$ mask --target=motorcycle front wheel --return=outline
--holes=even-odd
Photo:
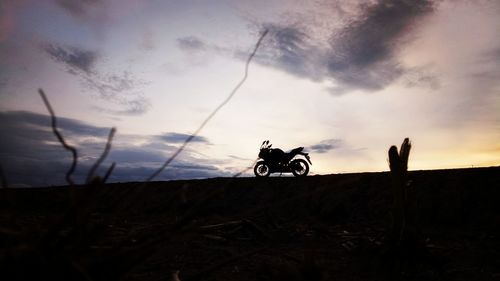
[[[307,162],[305,160],[301,159],[294,159],[290,164],[291,170],[294,176],[299,177],[306,177],[309,171],[309,166]]]
[[[254,173],[256,176],[257,177],[268,177],[270,174],[270,168],[267,163],[263,162],[259,162],[255,165],[254,169]]]

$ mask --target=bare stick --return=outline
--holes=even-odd
[[[96,162],[91,168],[88,174],[86,181],[88,185],[92,180],[95,172],[99,166],[104,160],[107,156],[111,148],[111,146],[112,140],[116,131],[117,130],[113,127],[110,131],[109,133],[107,142],[104,150],[100,157]]]
[[[116,164],[114,161],[111,166],[108,169],[105,175],[102,180],[103,185],[107,180],[111,174],[116,165]]]
[[[59,141],[66,150],[68,150],[72,153],[73,161],[69,170],[67,171],[66,176],[66,180],[69,185],[74,185],[74,181],[72,180],[71,176],[74,171],[76,167],[77,161],[77,151],[74,147],[67,144],[64,139],[60,132],[57,129],[57,123],[56,116],[43,90],[39,89],[39,93],[41,97],[51,116],[51,123],[52,129]]]
[[[265,30],[261,35],[255,46],[253,51],[248,58],[246,62],[244,75],[242,79],[235,87],[231,92],[229,96],[218,106],[215,109],[202,123],[195,132],[188,137],[177,151],[156,171],[146,180],[148,182],[152,180],[160,174],[184,149],[187,145],[187,144],[191,142],[205,126],[216,114],[221,108],[229,102],[246,80],[248,76],[249,65],[251,61],[255,55],[263,39],[269,31]]]
[[[404,139],[398,155],[397,146],[391,146],[388,153],[389,157],[392,182],[392,189],[394,198],[393,205],[393,229],[392,238],[399,244],[404,238],[406,227],[408,212],[408,206],[409,204],[407,196],[407,189],[406,185],[407,181],[407,175],[408,159],[411,147],[411,144],[408,138]]]

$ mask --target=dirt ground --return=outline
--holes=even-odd
[[[500,280],[500,168],[482,168],[410,172],[411,187],[417,194],[418,245],[411,251],[397,251],[387,243],[391,219],[392,198],[389,173],[340,174],[299,178],[220,178],[200,180],[143,183],[121,183],[90,187],[60,187],[29,189],[0,189],[0,280],[172,280],[177,270],[180,280],[388,280]]]

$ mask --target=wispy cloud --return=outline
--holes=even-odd
[[[320,47],[316,46],[309,36],[307,31],[303,26],[295,25],[282,25],[270,23],[265,23],[262,28],[270,31],[268,37],[264,42],[262,52],[257,56],[256,61],[262,64],[272,66],[286,71],[292,74],[302,77],[306,77],[315,80],[320,80],[324,78],[326,74],[323,58],[324,52]]]
[[[80,78],[84,88],[100,99],[119,105],[122,108],[116,109],[111,109],[100,106],[94,106],[96,110],[116,115],[138,115],[143,114],[148,111],[151,105],[149,101],[140,91],[140,87],[147,83],[136,78],[129,71],[123,71],[122,73],[102,74],[96,68],[99,56],[96,51],[85,50],[77,47],[64,47],[53,44],[47,44],[41,47],[45,53],[55,61],[64,65],[67,69],[68,73]]]
[[[420,67],[408,68],[402,76],[401,79],[404,85],[409,88],[417,87],[426,88],[433,90],[438,90],[441,86],[441,82],[438,75],[430,70],[430,67],[424,66]]]
[[[177,39],[177,43],[179,47],[183,50],[192,51],[196,51],[205,49],[206,46],[204,42],[200,39],[196,37],[192,36],[188,36],[186,37],[182,37]]]
[[[138,97],[132,100],[125,100],[118,103],[124,108],[122,109],[115,109],[107,108],[100,106],[93,106],[92,109],[96,110],[96,111],[113,115],[130,116],[135,116],[144,114],[150,109],[151,105],[150,101],[144,97]]]
[[[433,11],[433,1],[389,1],[380,1],[376,4],[364,6],[359,18],[347,24],[345,28],[330,38],[331,48],[328,53],[327,64],[328,71],[341,85],[333,90],[344,91],[353,88],[359,88],[367,90],[380,90],[391,83],[403,74],[404,70],[395,58],[395,51],[402,45],[400,39],[409,32],[423,16]]]
[[[120,105],[123,109],[112,109],[99,106],[94,107],[99,111],[117,115],[138,115],[146,113],[150,109],[151,105],[149,101],[139,90],[139,88],[147,83],[135,78],[134,78],[130,72],[124,71],[124,73],[108,75],[98,74],[87,76],[83,76],[84,82],[84,86],[93,93],[97,94],[98,98]]]
[[[342,141],[339,139],[327,139],[309,147],[308,149],[316,153],[326,153],[334,149],[340,148],[342,145]]]
[[[170,132],[159,136],[159,139],[171,143],[183,143],[192,135],[187,134],[177,133]],[[196,137],[192,138],[191,142],[195,142],[199,143],[210,144],[210,143],[206,137],[200,136],[194,136]]]
[[[82,71],[88,74],[91,74],[91,72],[97,59],[97,54],[95,51],[85,50],[75,47],[62,47],[49,44],[43,47],[44,51],[51,56],[51,58],[66,65],[69,69],[69,71]]]

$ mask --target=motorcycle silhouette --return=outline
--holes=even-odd
[[[272,144],[269,143],[269,139],[262,143],[258,157],[261,159],[256,164],[254,167],[254,174],[258,177],[267,177],[272,173],[287,173],[291,172],[295,177],[306,177],[309,171],[309,164],[312,164],[308,153],[302,152],[305,147],[298,147],[287,153],[278,148],[271,148]],[[307,162],[301,158],[295,158],[299,155],[304,156]]]

